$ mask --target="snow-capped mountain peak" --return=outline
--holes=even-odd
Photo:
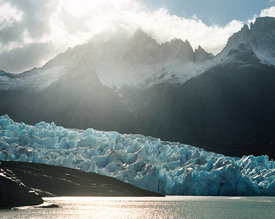
[[[130,43],[137,44],[142,46],[143,45],[153,44],[157,44],[156,40],[151,37],[151,36],[146,33],[141,29],[137,29],[133,35],[130,40]]]
[[[174,39],[169,42],[159,43],[147,34],[140,30],[132,35],[128,35],[123,32],[95,37],[85,44],[68,50],[57,56],[42,67],[17,75],[0,72],[0,113],[8,114],[18,121],[23,121],[34,124],[39,121],[53,121],[66,127],[77,128],[93,127],[102,130],[114,130],[124,133],[140,133],[165,139],[203,146],[207,149],[236,156],[241,156],[249,153],[268,154],[274,159],[274,152],[272,148],[274,144],[275,104],[274,88],[275,76],[274,57],[275,45],[274,32],[275,18],[260,18],[250,25],[246,25],[237,33],[230,38],[226,47],[221,53],[214,57],[206,52],[200,47],[194,50],[187,40]]]
[[[188,40],[183,41],[179,39],[175,39],[161,44],[139,28],[133,35],[121,42],[114,41],[111,39],[95,51],[92,51],[91,61],[94,64],[96,71],[101,83],[109,87],[114,87],[119,88],[124,85],[135,87],[147,87],[152,85],[161,83],[165,81],[171,83],[182,83],[201,72],[206,68],[202,66],[214,55],[205,52],[201,47],[198,51],[194,52]]]
[[[270,65],[275,65],[275,18],[267,17],[262,18],[257,18],[255,22],[248,25],[244,25],[242,29],[230,37],[226,46],[222,52],[215,57],[212,54],[205,51],[200,46],[194,51],[188,40],[174,39],[168,42],[159,43],[144,31],[139,29],[132,35],[122,32],[108,36],[97,36],[93,38],[87,43],[68,50],[47,63],[43,68],[39,68],[25,73],[13,80],[9,80],[12,76],[2,73],[1,74],[0,88],[5,89],[22,88],[27,87],[30,89],[34,87],[38,91],[47,87],[64,76],[76,74],[80,77],[83,71],[80,72],[76,70],[84,67],[92,74],[96,74],[102,84],[111,88],[115,87],[119,88],[124,85],[132,87],[147,87],[165,82],[182,84],[191,78],[220,63],[227,62],[231,60],[234,56],[246,53],[256,61],[260,60],[263,63]],[[30,80],[21,81],[22,77],[30,77]]]
[[[194,58],[195,62],[200,62],[208,60],[210,60],[215,56],[211,53],[209,53],[204,50],[200,45],[195,51],[194,54],[195,57]]]
[[[239,51],[243,51],[244,49],[252,51],[263,63],[275,66],[275,18],[269,17],[260,17],[255,20],[255,22],[250,24],[250,28],[246,23],[241,30],[230,37],[226,46],[220,54],[224,54],[231,55]]]

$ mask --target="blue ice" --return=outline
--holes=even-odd
[[[164,194],[185,195],[275,195],[275,162],[271,160],[265,155],[256,157],[251,155],[240,158],[234,158],[206,151],[196,147],[179,143],[161,141],[160,139],[131,134],[120,134],[116,132],[109,132],[97,131],[93,129],[81,130],[63,128],[52,123],[41,122],[33,126],[15,122],[6,115],[0,117],[0,160],[42,163],[73,168],[85,171],[111,176],[139,187]]]

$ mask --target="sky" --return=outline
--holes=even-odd
[[[244,25],[254,21],[257,16],[270,16],[275,17],[275,0],[168,0],[71,0],[0,0],[0,69],[12,73],[19,73],[35,67],[40,67],[56,55],[64,51],[69,47],[84,43],[96,35],[109,36],[120,31],[131,34],[138,28],[148,33],[160,43],[176,38],[189,41],[194,49],[200,45],[207,51],[216,54],[221,51],[230,36]]]
[[[170,1],[166,0],[138,0],[147,5],[148,8],[155,10],[161,7],[166,8],[170,14],[172,14],[181,17],[191,18],[195,15],[200,19],[207,25],[225,25],[233,20],[245,21],[251,18],[255,15],[259,15],[260,11],[266,8],[269,8],[274,5],[274,0],[226,0],[228,1],[220,0],[174,0]]]

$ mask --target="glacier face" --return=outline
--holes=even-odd
[[[114,177],[121,180],[146,189],[164,194],[191,195],[275,195],[275,162],[269,160],[268,156],[245,156],[241,158],[228,157],[191,146],[172,142],[165,142],[155,138],[138,135],[128,135],[115,132],[103,132],[92,129],[80,130],[63,128],[52,123],[41,122],[33,126],[15,122],[6,115],[0,117],[0,160],[5,160],[40,163],[63,166]]]

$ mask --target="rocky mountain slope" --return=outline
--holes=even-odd
[[[166,43],[160,44],[140,30],[130,37],[118,34],[110,38],[95,37],[86,44],[70,49],[51,60],[42,68],[36,69],[16,75],[0,72],[0,114],[7,114],[16,121],[33,124],[41,121],[54,122],[59,125],[74,128],[85,128],[90,127],[101,130],[114,130],[124,133],[137,133],[159,137],[165,140],[178,141],[203,147],[208,150],[233,156],[268,154],[271,158],[275,158],[274,142],[275,120],[275,42],[275,18],[266,17],[257,19],[250,27],[246,25],[231,37],[223,51],[215,57],[205,51],[200,47],[194,51],[189,42],[176,39]]]
[[[34,163],[17,162],[7,161],[2,161],[0,165],[11,172],[22,182],[42,197],[63,196],[162,196],[159,194],[144,190],[110,177],[104,176],[94,173],[88,173],[74,169],[49,165]]]
[[[3,208],[9,208],[22,206],[33,205],[38,205],[43,203],[43,201],[40,195],[32,190],[23,183],[22,182],[10,169],[1,162],[0,163],[0,209]]]

